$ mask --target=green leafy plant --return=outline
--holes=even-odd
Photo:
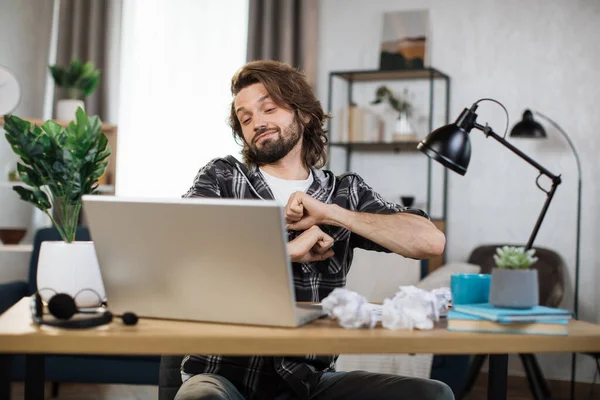
[[[54,81],[57,86],[66,89],[70,99],[82,99],[92,94],[98,86],[100,79],[100,71],[94,67],[93,63],[89,62],[84,64],[75,57],[67,67],[57,65],[49,66],[50,71]]]
[[[524,247],[504,246],[501,248],[497,248],[496,253],[493,257],[497,267],[504,269],[527,269],[539,259],[534,257],[535,249],[531,249],[526,251]]]
[[[97,116],[88,117],[80,107],[76,113],[76,119],[65,128],[51,120],[47,121],[40,127],[34,124],[33,129],[29,122],[12,115],[5,116],[5,125],[6,137],[12,149],[20,158],[17,168],[19,178],[26,185],[13,187],[22,200],[31,203],[46,214],[60,233],[63,240],[69,243],[74,240],[82,203],[82,196],[86,194],[96,194],[98,185],[97,180],[104,172],[108,163],[107,159],[111,153],[107,138],[101,131],[101,122]]]
[[[412,112],[412,104],[405,99],[408,97],[408,92],[405,88],[404,94],[404,98],[397,99],[394,94],[388,87],[383,85],[379,87],[376,91],[376,98],[370,104],[379,104],[385,101],[387,101],[391,106],[393,108],[400,113],[404,112],[408,116],[410,116]]]

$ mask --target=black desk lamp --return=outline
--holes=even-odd
[[[555,175],[498,135],[487,125],[483,126],[477,122],[476,105],[482,101],[491,101],[500,105],[506,113],[507,120],[504,137],[508,128],[508,113],[503,105],[494,99],[480,99],[468,109],[464,109],[454,123],[439,128],[432,132],[422,141],[418,144],[417,149],[438,162],[461,175],[466,173],[470,159],[471,149],[469,134],[473,128],[482,131],[487,137],[491,137],[510,150],[538,170],[539,174],[535,184],[548,195],[527,243],[526,250],[531,248],[557,187],[561,182],[560,176]],[[506,398],[505,378],[508,371],[508,354],[491,354],[489,366],[489,380],[498,382],[500,387],[504,387],[503,393],[491,393],[492,384],[488,386],[488,398]],[[533,354],[521,354],[521,359],[526,370],[528,379],[536,398],[544,398],[549,391],[538,363]],[[460,399],[472,389],[480,369],[487,356],[478,354],[471,363],[466,383],[461,393],[457,398]],[[542,175],[547,176],[552,182],[551,190],[546,190],[539,184],[539,180]]]
[[[477,117],[476,110],[480,101],[491,101],[496,103],[506,110],[502,104],[492,99],[480,99],[472,105],[470,109],[465,108],[454,123],[439,128],[432,132],[422,141],[418,144],[417,148],[431,158],[439,162],[446,167],[464,176],[470,160],[471,150],[469,135],[470,131],[475,128],[481,131],[488,137],[492,137],[538,170],[540,174],[536,180],[536,185],[547,194],[547,198],[527,243],[526,250],[531,248],[557,187],[561,182],[560,176],[556,176],[496,133],[487,125],[483,126],[476,121]],[[550,190],[544,189],[539,183],[539,178],[543,175],[547,176],[552,182]]]
[[[578,318],[579,275],[580,261],[580,246],[581,224],[581,206],[582,176],[580,159],[575,147],[567,134],[558,124],[548,117],[539,112],[534,111],[536,115],[541,117],[549,123],[564,137],[573,153],[577,164],[578,176],[577,209],[576,238],[575,271],[574,294],[574,317]],[[510,134],[511,137],[533,138],[546,138],[547,136],[543,126],[534,120],[532,111],[526,109],[523,115],[523,119],[514,126]],[[574,399],[574,388],[576,369],[576,358],[574,352],[572,358],[571,381],[571,399]]]

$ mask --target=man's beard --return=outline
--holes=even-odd
[[[284,157],[294,148],[301,138],[301,127],[296,118],[293,122],[284,129],[284,134],[282,135],[281,130],[277,128],[276,136],[264,140],[260,148],[256,146],[256,141],[260,139],[261,134],[273,130],[273,128],[266,128],[257,132],[250,144],[246,144],[245,152],[249,160],[254,163],[259,165],[270,164],[278,161]]]

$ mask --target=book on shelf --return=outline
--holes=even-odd
[[[359,143],[377,143],[383,141],[383,121],[380,116],[365,107],[360,107],[353,105],[348,108],[340,109],[338,121],[338,137],[340,142]]]
[[[537,322],[561,320],[567,320],[571,318],[571,312],[567,310],[542,306],[537,306],[527,309],[517,309],[496,307],[488,303],[482,303],[480,304],[469,304],[453,305],[453,310],[470,315],[477,316],[490,321],[505,323],[530,322]]]
[[[447,329],[452,331],[473,332],[496,333],[523,334],[558,335],[568,335],[568,319],[562,318],[540,322],[512,322],[504,323],[492,321],[474,315],[458,312],[460,311],[450,310],[447,315]]]

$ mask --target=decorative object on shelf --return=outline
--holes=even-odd
[[[64,67],[55,65],[49,67],[56,86],[66,89],[69,98],[60,100],[57,103],[56,118],[59,120],[70,121],[74,119],[78,108],[85,109],[84,98],[92,94],[97,87],[100,81],[100,71],[94,67],[93,63],[89,62],[84,64],[76,58],[73,58],[68,66]]]
[[[8,181],[11,182],[18,182],[19,180],[16,169],[10,169],[8,173]]]
[[[380,116],[370,110],[352,103],[349,108],[340,110],[339,117],[340,122],[338,133],[340,142],[345,143],[374,143],[383,141],[383,121]]]
[[[385,13],[383,19],[383,28],[380,55],[380,70],[419,69],[427,65],[427,50],[428,22],[429,16],[428,10],[411,10]]]
[[[12,115],[5,116],[6,137],[13,150],[21,159],[17,166],[19,178],[26,186],[17,185],[13,187],[23,201],[31,203],[47,215],[60,233],[62,241],[44,241],[41,247],[38,264],[38,287],[48,288],[74,296],[81,289],[90,288],[105,296],[102,281],[94,247],[92,242],[74,241],[84,194],[97,194],[97,180],[104,172],[108,163],[106,160],[111,153],[106,136],[100,131],[101,125],[98,116],[88,117],[81,108],[76,112],[76,120],[69,123],[66,128],[53,121],[47,121],[39,127]],[[79,306],[83,307],[88,306],[84,298]]]
[[[14,245],[19,244],[26,234],[27,230],[25,229],[0,229],[0,242],[5,245]]]
[[[389,126],[385,126],[385,141],[399,141],[414,140],[416,136],[413,129],[410,124],[408,119],[412,114],[412,105],[408,100],[409,94],[407,89],[404,90],[403,96],[397,98],[391,90],[387,86],[383,85],[376,90],[376,98],[370,103],[373,105],[385,103],[389,104],[398,114],[393,127]]]
[[[530,269],[530,266],[538,260],[535,256],[535,249],[530,249],[526,251],[524,247],[504,246],[501,248],[497,248],[494,257],[496,267],[492,271],[492,277],[489,302],[496,307],[526,309],[539,305],[539,290],[538,273],[537,269]]]
[[[415,197],[413,196],[401,196],[401,199],[400,197],[402,204],[406,207],[411,207],[414,203]]]
[[[578,174],[577,205],[576,224],[575,272],[573,308],[575,318],[578,318],[579,279],[580,271],[580,249],[581,227],[581,214],[582,174],[580,158],[578,153],[573,143],[570,138],[562,128],[553,120],[549,117],[537,111],[532,112],[530,109],[525,109],[522,120],[517,123],[511,130],[510,136],[520,138],[546,138],[547,136],[545,129],[541,124],[534,120],[533,115],[534,114],[544,119],[560,133],[565,138],[574,156],[576,162]],[[571,390],[571,398],[574,398],[574,391],[576,368],[576,353],[573,353],[572,363]]]

